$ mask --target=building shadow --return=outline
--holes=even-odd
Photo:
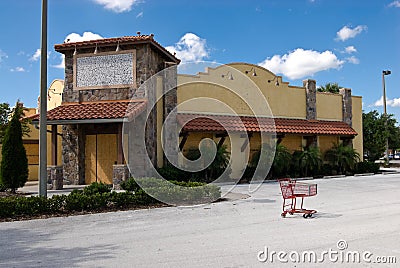
[[[116,258],[114,253],[118,248],[116,245],[96,244],[96,246],[86,247],[79,246],[78,240],[75,245],[67,245],[61,240],[57,241],[57,247],[50,247],[48,242],[56,240],[51,234],[29,229],[9,228],[0,228],[0,267],[71,267],[86,266],[85,264],[96,262],[96,267],[101,267],[102,260]]]

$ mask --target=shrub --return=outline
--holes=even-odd
[[[366,161],[362,161],[364,162],[358,162],[356,165],[355,169],[355,173],[360,173],[358,174],[365,173],[378,173],[380,168],[379,164],[377,163]]]
[[[92,195],[98,193],[104,193],[111,192],[111,187],[101,182],[100,183],[96,182],[93,182],[93,183],[83,189],[83,193],[87,195]]]
[[[343,144],[335,144],[332,148],[325,153],[325,158],[339,173],[340,174],[345,174],[349,172],[353,171],[354,168],[357,162],[360,160],[359,155],[351,146],[347,146]]]
[[[189,181],[193,173],[182,170],[176,167],[171,164],[168,164],[162,168],[157,169],[158,172],[164,179],[169,180],[185,181]]]
[[[322,165],[322,161],[320,152],[318,147],[310,146],[311,147],[306,147],[301,151],[295,151],[292,156],[293,170],[294,175],[305,176],[313,176],[318,174],[319,170]]]
[[[227,149],[226,145],[219,146],[219,148],[215,142],[216,152],[215,157],[209,166],[198,172],[188,172],[191,176],[191,180],[194,180],[204,182],[211,182],[217,179],[226,171],[225,175],[229,175],[231,173],[230,160],[230,153]],[[200,150],[196,148],[190,148],[186,156],[190,160],[194,161],[200,158]],[[204,154],[210,154],[210,146],[204,145]]]
[[[121,185],[123,189],[135,192],[135,196],[138,196],[149,202],[154,202],[157,200],[175,204],[186,204],[210,202],[218,199],[221,195],[220,188],[215,185],[207,185],[206,183],[198,182],[167,181],[155,178],[145,178],[135,179],[131,178]]]
[[[22,140],[23,132],[20,120],[24,113],[23,108],[18,101],[12,115],[12,118],[6,129],[2,146],[2,154],[0,180],[5,187],[10,189],[15,194],[16,189],[24,186],[28,178],[28,162],[25,148]]]

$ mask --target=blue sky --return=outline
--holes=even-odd
[[[363,96],[364,110],[376,109],[382,113],[382,70],[389,69],[393,73],[386,78],[388,109],[400,122],[400,49],[400,0],[286,0],[244,1],[204,0],[200,1],[164,0],[49,0],[49,32],[48,81],[64,78],[64,70],[59,66],[62,62],[61,55],[54,51],[54,44],[63,43],[67,37],[73,41],[102,37],[136,35],[137,30],[144,34],[154,33],[157,41],[176,53],[183,61],[198,60],[214,61],[219,63],[244,62],[259,64],[274,72],[293,85],[301,85],[304,78],[314,78],[319,86],[329,82],[338,82],[341,86],[352,88],[353,94]],[[40,30],[41,0],[1,0],[0,5],[1,26],[0,30],[0,102],[14,103],[19,98],[27,106],[36,107],[39,93],[39,82],[40,60],[36,53],[40,46]]]

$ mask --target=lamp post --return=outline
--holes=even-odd
[[[40,119],[39,126],[40,124],[39,137],[39,196],[47,197],[47,0],[42,0],[42,9],[41,32],[41,51],[40,80]]]
[[[387,111],[386,96],[385,79],[385,75],[390,75],[392,71],[388,70],[383,70],[382,72],[382,76],[383,94],[383,104],[384,108],[385,124],[385,129],[387,133]],[[386,144],[385,148],[386,152],[386,163],[389,164],[389,150],[388,135],[386,138]]]

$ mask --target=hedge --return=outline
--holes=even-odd
[[[100,183],[94,183],[86,187],[82,190],[74,190],[68,195],[54,195],[50,198],[36,196],[28,197],[8,197],[0,198],[0,218],[12,218],[26,216],[32,216],[58,214],[65,214],[77,212],[98,212],[104,210],[129,208],[136,206],[144,206],[162,204],[155,197],[165,197],[175,200],[177,198],[184,203],[193,203],[210,201],[214,201],[220,197],[220,189],[216,186],[193,182],[188,183],[180,182],[175,182],[172,186],[165,182],[152,178],[147,178],[142,181],[146,187],[145,191],[139,187],[134,179],[127,180],[123,185],[127,191],[125,192],[112,192],[110,186]],[[148,191],[154,196],[150,196],[146,191]]]
[[[142,188],[151,196],[157,199],[170,204],[197,204],[201,203],[212,202],[221,197],[221,192],[219,187],[215,185],[198,182],[169,181],[155,178],[143,178],[137,179],[131,178],[120,185],[125,190],[135,192]]]

